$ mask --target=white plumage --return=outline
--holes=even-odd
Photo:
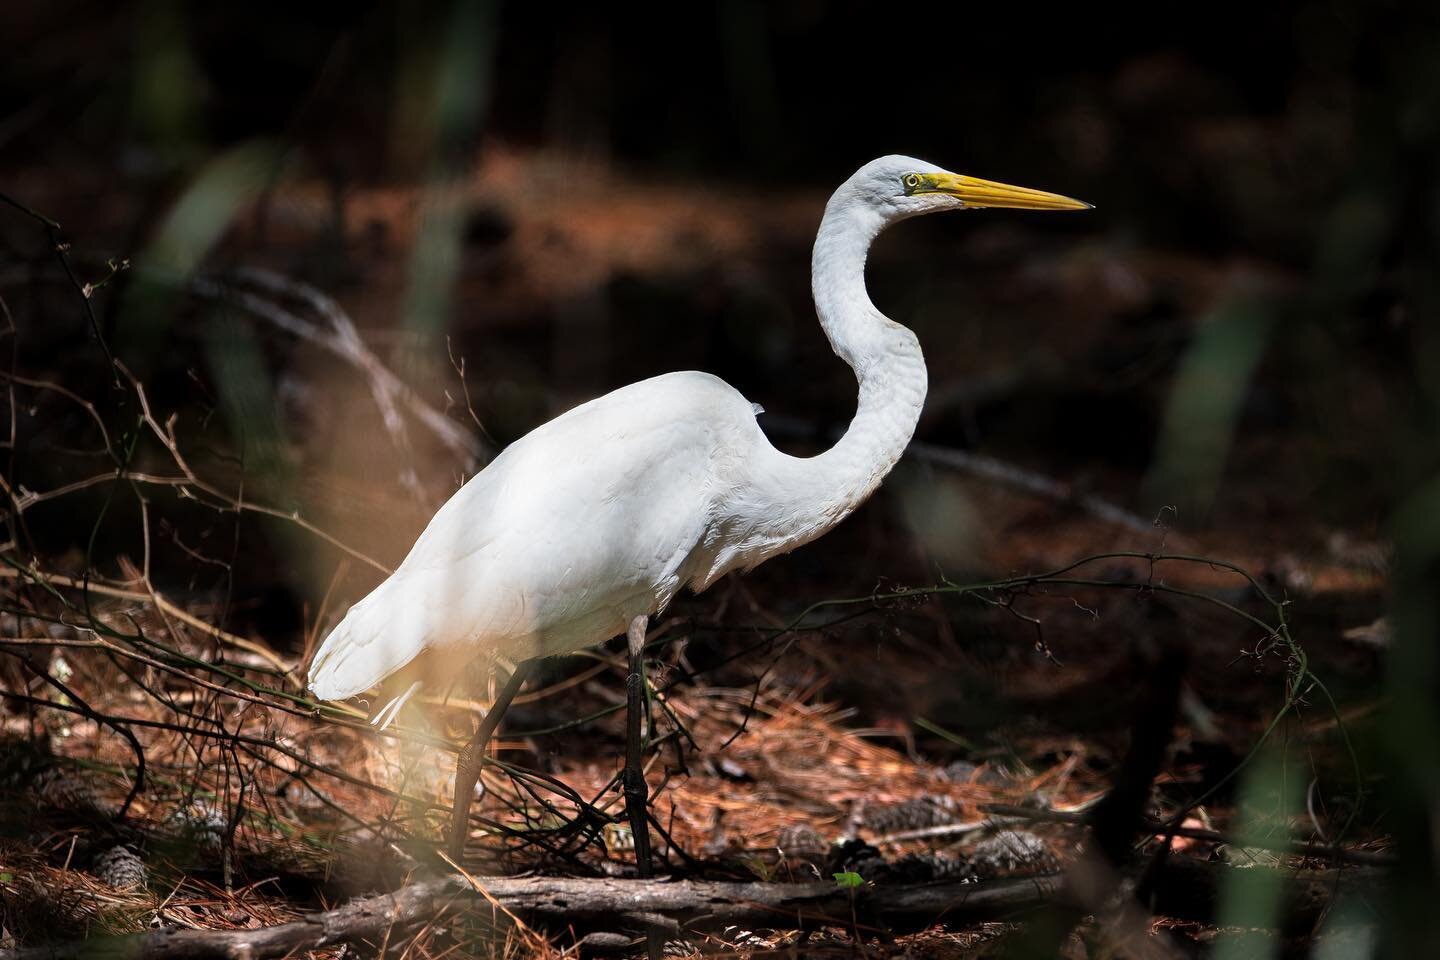
[[[351,609],[320,647],[310,668],[309,687],[319,699],[343,699],[369,689],[422,654],[445,663],[451,675],[476,656],[497,655],[516,660],[569,652],[599,643],[624,631],[634,617],[660,612],[683,586],[700,591],[729,570],[747,569],[822,535],[863,502],[898,459],[914,432],[926,391],[926,369],[913,333],[883,316],[871,303],[864,287],[864,264],[871,241],[885,226],[911,215],[970,206],[1017,206],[1040,209],[1084,208],[1075,200],[959,176],[913,158],[891,156],[867,164],[841,186],[828,202],[814,248],[811,280],[819,319],[836,353],[854,369],[859,383],[858,413],[837,446],[813,458],[794,458],[773,448],[758,427],[752,403],[720,379],[700,372],[672,373],[624,387],[563,414],[514,443],[440,508],[396,572]],[[400,703],[383,712],[388,723]]]

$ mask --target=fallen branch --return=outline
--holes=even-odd
[[[228,299],[260,318],[349,362],[365,376],[385,427],[402,451],[409,448],[405,425],[399,409],[402,405],[470,470],[488,460],[489,452],[469,431],[429,405],[392,372],[365,345],[353,321],[333,299],[312,286],[267,270],[248,267],[220,277],[205,275],[194,278],[189,285],[192,292],[211,299]],[[304,303],[327,322],[328,330],[287,310],[277,302],[241,289],[239,284],[248,284],[273,297],[284,297]]]
[[[912,442],[906,452],[906,457],[947,467],[1038,497],[1074,507],[1099,519],[1139,534],[1154,534],[1155,523],[1097,496],[1082,492],[1072,485],[1045,475],[990,456],[923,442]]]
[[[393,893],[359,899],[341,907],[286,924],[251,930],[213,930],[166,928],[138,934],[0,952],[0,960],[73,960],[121,956],[135,960],[179,958],[267,958],[376,938],[462,908],[500,925],[519,920],[558,930],[635,928],[658,920],[676,934],[733,924],[785,930],[829,926],[864,931],[925,929],[939,922],[953,927],[983,921],[1014,920],[1037,907],[1075,899],[1059,874],[988,882],[882,886],[849,891],[827,883],[793,884],[658,880],[527,878],[480,878],[473,883],[462,876],[452,875],[411,884]],[[1183,919],[1207,919],[1219,891],[1241,868],[1178,859],[1165,867],[1153,897],[1157,912]],[[1346,889],[1374,885],[1377,871],[1298,871],[1284,872],[1287,902],[1299,916],[1313,918]]]

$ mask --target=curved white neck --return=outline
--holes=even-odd
[[[912,437],[923,406],[928,383],[922,351],[913,332],[883,315],[872,303],[865,286],[865,264],[872,241],[889,224],[874,208],[842,204],[840,196],[831,200],[818,232],[812,259],[812,291],[820,323],[836,354],[854,370],[859,389],[857,414],[835,447],[805,462],[813,471],[816,482],[827,483],[842,506],[841,518],[862,503],[897,462]]]
[[[927,390],[927,373],[919,344],[911,331],[885,317],[871,302],[865,288],[864,271],[869,247],[879,232],[895,220],[870,207],[852,201],[842,192],[831,198],[818,232],[812,260],[812,288],[819,320],[836,354],[854,369],[859,385],[858,411],[845,434],[834,447],[812,458],[795,458],[770,449],[757,467],[745,506],[748,548],[742,550],[746,568],[817,538],[841,521],[869,496],[902,455],[915,430]]]

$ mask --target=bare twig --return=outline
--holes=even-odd
[[[108,366],[114,368],[115,358],[103,336],[91,297],[93,286],[82,282],[77,276],[70,258],[70,244],[63,239],[61,224],[39,213],[4,193],[0,193],[0,202],[5,203],[38,222],[45,230],[52,249],[68,281],[80,298],[90,325],[92,334],[105,356]],[[119,378],[112,371],[115,387],[120,387]],[[112,267],[112,276],[117,268]]]
[[[169,452],[176,465],[189,481],[188,486],[179,487],[182,494],[193,494],[193,489],[205,493],[221,505],[219,509],[251,512],[285,520],[323,540],[352,557],[362,561],[387,575],[393,572],[390,568],[347,544],[304,518],[296,511],[286,511],[245,500],[243,493],[230,495],[204,480],[193,470],[181,452],[173,428],[173,415],[169,424],[163,427],[155,417],[143,386],[124,364],[117,360],[114,367],[129,381],[139,400],[144,422],[155,436]]]
[[[156,591],[137,592],[93,581],[87,582],[60,574],[43,572],[27,568],[23,570],[0,565],[0,579],[25,579],[71,589],[86,589],[96,594],[138,602],[153,602],[158,609],[207,636],[225,644],[254,654],[264,659],[285,675],[294,671],[294,665],[281,657],[266,645],[229,633],[209,624],[179,607]]]
[[[123,819],[144,785],[145,780],[146,758],[144,750],[135,734],[122,722],[93,708],[70,687],[47,670],[39,666],[27,652],[0,648],[4,652],[20,658],[25,666],[53,687],[75,707],[78,712],[100,725],[108,726],[128,742],[136,759],[136,770],[132,785],[126,797],[117,811],[117,819]]]

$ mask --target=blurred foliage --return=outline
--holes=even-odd
[[[132,371],[143,379],[160,359],[171,324],[175,322],[186,284],[243,210],[256,199],[277,171],[277,151],[273,145],[252,141],[222,152],[206,163],[164,217],[150,243],[133,263],[135,274],[126,288],[115,339],[118,357],[131,365]]]
[[[1266,867],[1275,865],[1278,857],[1247,844],[1283,842],[1291,837],[1290,820],[1302,808],[1304,788],[1295,782],[1295,770],[1288,769],[1286,752],[1283,747],[1272,743],[1262,750],[1246,772],[1239,794],[1239,821],[1235,834],[1235,843],[1227,848],[1230,861],[1244,867]],[[1249,869],[1237,873],[1233,882],[1224,887],[1217,911],[1216,925],[1232,933],[1220,939],[1212,956],[1218,960],[1239,960],[1256,956],[1253,945],[1233,932],[1239,930],[1264,929],[1283,926],[1282,897],[1284,872],[1273,869]]]
[[[1264,352],[1271,327],[1272,312],[1250,299],[1238,298],[1222,305],[1215,313],[1198,321],[1196,338],[1186,352],[1174,380],[1161,431],[1156,459],[1148,484],[1155,493],[1149,506],[1151,512],[1170,505],[1189,523],[1194,517],[1203,521],[1218,493],[1244,400]]]
[[[486,0],[457,1],[450,16],[439,21],[425,43],[409,44],[396,95],[396,145],[426,171],[417,237],[411,253],[406,301],[402,309],[402,328],[418,336],[421,346],[434,351],[455,317],[454,289],[461,264],[462,236],[470,213],[461,183],[467,171],[468,153],[479,131],[488,97],[494,56],[496,6]]]
[[[219,406],[237,440],[237,447],[247,484],[255,484],[267,499],[284,504],[294,504],[293,464],[276,404],[277,394],[253,329],[233,313],[222,308],[207,320],[205,332],[205,351],[218,392]]]
[[[1397,511],[1393,612],[1396,643],[1387,668],[1387,691],[1389,698],[1384,725],[1386,777],[1385,797],[1403,860],[1393,891],[1395,914],[1400,922],[1388,933],[1391,956],[1416,956],[1430,951],[1440,939],[1440,922],[1433,907],[1440,897],[1440,755],[1435,746],[1440,743],[1440,480],[1421,489]]]
[[[137,4],[135,23],[135,63],[131,107],[138,136],[154,150],[160,163],[169,166],[186,166],[204,146],[199,122],[198,109],[204,88],[201,70],[187,35],[186,8],[181,0],[144,0]]]

